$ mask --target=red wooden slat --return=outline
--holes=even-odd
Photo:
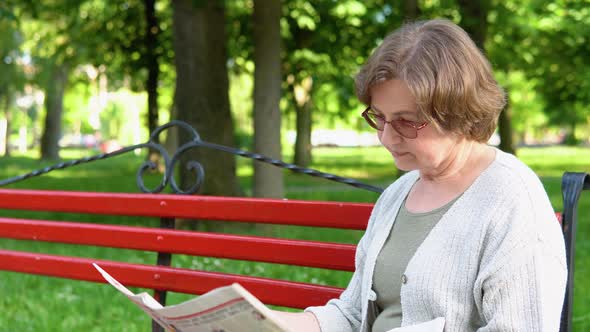
[[[354,260],[355,246],[346,244],[260,237],[151,228],[50,221],[29,220],[8,218],[0,218],[0,237],[16,239],[102,246],[213,257],[256,261],[315,267],[348,271],[354,271]]]
[[[0,250],[0,270],[4,270],[72,279],[106,283],[90,263],[96,262],[124,285],[144,288],[159,289],[191,294],[201,294],[218,287],[228,285],[234,282],[238,282],[266,304],[270,304],[295,308],[303,308],[314,305],[323,305],[330,299],[338,296],[343,290],[340,288],[264,278],[173,268],[131,264],[98,260],[2,250]]]
[[[7,209],[116,215],[174,217],[192,219],[220,220],[265,223],[365,230],[373,204],[309,201],[206,196],[193,195],[191,196],[164,194],[139,194],[51,191],[0,189],[0,208]]]

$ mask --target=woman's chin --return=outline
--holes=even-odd
[[[415,165],[411,165],[411,164],[402,160],[396,159],[394,157],[394,163],[397,169],[401,170],[402,171],[411,171],[415,169],[416,169]]]

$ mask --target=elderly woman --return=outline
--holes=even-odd
[[[490,64],[463,30],[445,19],[407,24],[388,36],[374,52],[356,78],[357,96],[368,106],[361,116],[375,129],[382,144],[391,154],[398,169],[410,171],[387,188],[375,205],[366,233],[359,243],[356,255],[356,270],[349,285],[339,298],[329,301],[325,306],[308,308],[304,313],[279,313],[295,331],[390,331],[400,327],[419,326],[428,331],[558,331],[567,275],[563,237],[546,193],[537,176],[518,159],[486,144],[495,129],[498,116],[505,104],[505,95],[493,77]]]

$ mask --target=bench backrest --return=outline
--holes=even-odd
[[[363,230],[365,228],[372,208],[372,204],[366,204],[201,196],[183,196],[167,194],[132,194],[14,190],[0,190],[0,208],[6,209],[116,215],[216,220]],[[348,271],[354,271],[355,245],[347,244],[274,238],[155,228],[58,221],[6,218],[0,218],[0,237],[6,238],[99,246],[274,263]],[[193,294],[201,294],[214,288],[234,282],[239,282],[265,303],[296,308],[304,308],[310,305],[320,305],[340,294],[342,288],[271,279],[158,266],[141,265],[92,259],[0,250],[0,270],[5,270],[91,281],[104,282],[89,263],[98,262],[125,284],[131,286]]]

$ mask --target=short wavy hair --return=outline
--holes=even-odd
[[[406,83],[416,100],[418,113],[421,120],[430,122],[439,129],[462,135],[468,139],[486,143],[495,130],[499,115],[506,103],[506,95],[493,76],[491,65],[465,31],[452,22],[442,19],[426,21],[420,21],[406,24],[387,36],[369,58],[355,78],[356,94],[360,101],[367,105],[371,105],[371,88],[381,82],[393,79],[400,79]]]

